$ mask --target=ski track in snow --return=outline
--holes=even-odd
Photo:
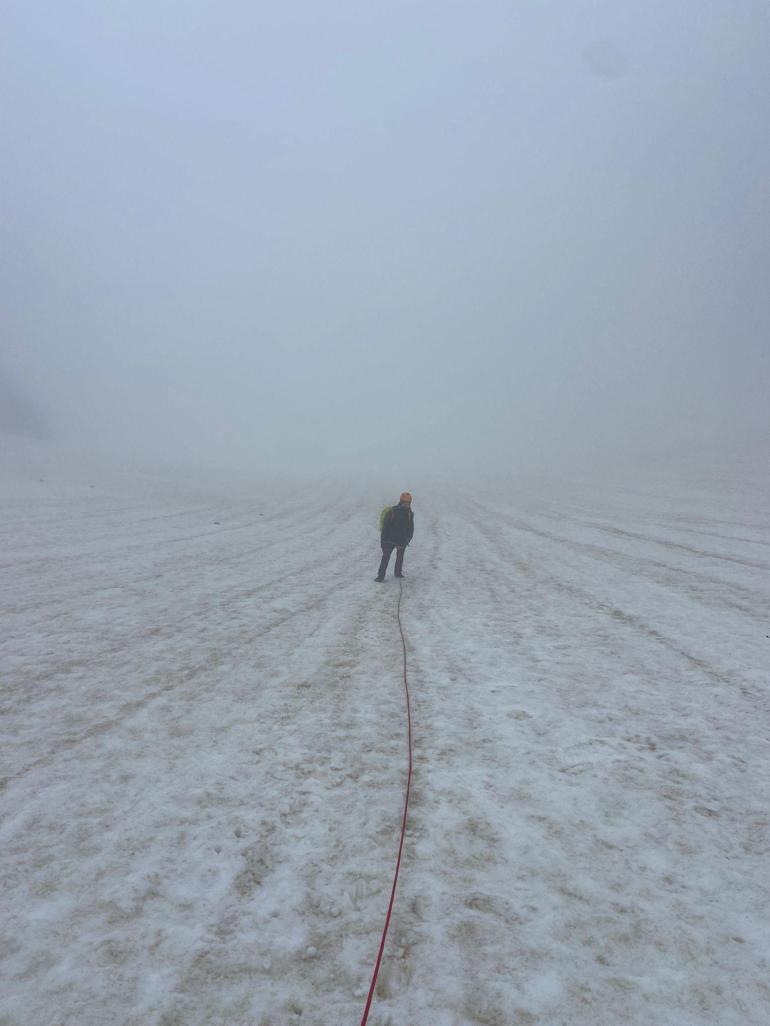
[[[394,582],[375,586],[377,513],[388,497],[359,486],[246,483],[80,476],[62,466],[44,476],[7,468],[0,512],[2,721],[0,813],[3,889],[0,1026],[328,1026],[359,1022],[384,919],[396,855],[406,771],[406,727]],[[414,487],[417,531],[405,563],[404,601],[415,745],[410,818],[395,910],[370,1022],[374,1026],[616,1026],[759,1026],[768,1022],[770,729],[768,722],[770,507],[758,479],[733,468],[725,478],[636,483],[613,492],[572,485],[501,489],[472,501],[438,486]]]

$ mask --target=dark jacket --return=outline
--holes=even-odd
[[[385,517],[381,534],[381,544],[408,545],[414,534],[414,518],[410,506],[400,503],[390,508],[389,512]]]

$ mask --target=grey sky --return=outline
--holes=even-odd
[[[274,3],[140,0],[60,3],[26,0],[6,8],[2,26],[3,334],[0,374],[45,416],[55,437],[170,457],[290,467],[409,461],[409,467],[505,461],[519,454],[644,444],[765,430],[770,389],[770,6],[763,0],[554,0],[550,2]]]

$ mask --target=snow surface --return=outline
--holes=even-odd
[[[3,853],[1,1026],[259,1026],[359,1024],[382,926],[396,855],[406,769],[405,726],[395,581],[375,585],[378,512],[392,496],[360,483],[311,484],[78,466],[18,448],[3,458],[0,509],[2,724],[0,849]],[[770,506],[761,461],[624,474],[613,481],[516,482],[472,494],[412,480],[417,535],[405,562],[403,613],[409,649],[415,740],[415,773],[405,858],[371,1026],[765,1024],[770,1022],[769,835]]]

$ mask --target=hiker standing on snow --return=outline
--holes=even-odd
[[[394,548],[397,550],[394,573],[395,577],[399,578],[403,576],[402,569],[405,549],[412,539],[414,531],[414,519],[411,507],[412,495],[408,492],[403,492],[400,497],[398,504],[392,507],[386,507],[382,512],[380,519],[382,557],[376,581],[383,582],[391,554]]]

